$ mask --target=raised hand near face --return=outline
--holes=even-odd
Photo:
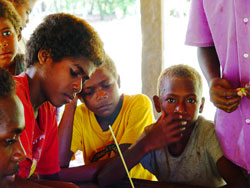
[[[173,143],[177,142],[181,139],[182,135],[182,133],[185,129],[185,125],[187,124],[187,121],[182,119],[182,115],[176,113],[167,115],[166,116],[164,112],[161,117],[159,119],[154,125],[152,129],[147,133],[146,139],[148,139],[148,144],[150,148],[150,150],[153,150],[161,148]]]

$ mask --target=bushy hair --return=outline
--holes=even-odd
[[[113,75],[116,80],[118,79],[118,75],[115,63],[114,62],[109,55],[105,54],[105,59],[103,63],[100,68],[104,68],[105,69]]]
[[[160,96],[163,82],[165,78],[171,79],[180,77],[189,79],[193,80],[199,90],[200,95],[202,95],[202,87],[203,87],[202,83],[202,79],[200,74],[193,68],[187,65],[181,64],[177,64],[179,65],[174,65],[169,67],[162,71],[158,79],[157,88],[157,92],[158,96]]]
[[[14,92],[15,92],[15,82],[12,76],[9,72],[2,68],[0,68],[0,98],[8,97],[9,96]]]
[[[8,19],[11,23],[13,26],[17,34],[20,34],[21,28],[21,19],[19,15],[13,5],[9,1],[5,0],[0,0],[0,17],[3,18]]]
[[[28,68],[38,61],[38,53],[40,49],[46,50],[50,53],[50,57],[52,58],[55,63],[66,57],[75,58],[80,57],[84,57],[93,62],[97,66],[103,62],[104,56],[103,44],[99,36],[91,26],[84,20],[73,15],[64,13],[58,13],[46,16],[44,20],[35,30],[27,43],[26,48],[26,52],[25,59]]]
[[[23,4],[27,1],[29,0],[14,0],[15,3],[19,5]]]

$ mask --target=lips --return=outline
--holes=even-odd
[[[11,52],[2,52],[1,54],[0,52],[0,57],[3,58],[5,58],[11,56]]]
[[[103,105],[102,105],[97,108],[99,111],[108,110],[111,105],[112,104],[105,104]]]
[[[72,95],[64,94],[66,103],[70,103],[74,98],[76,96]]]

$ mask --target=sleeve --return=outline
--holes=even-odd
[[[154,156],[152,152],[147,153],[143,158],[142,158],[140,162],[144,168],[148,170],[150,173],[155,174],[154,170],[152,169],[154,169],[152,163],[152,161],[155,161],[154,157],[153,159]]]
[[[59,172],[60,171],[59,162],[59,151],[58,134],[57,136],[58,129],[57,125],[55,108],[51,106],[49,111],[47,113],[47,129],[45,143],[44,147],[42,151],[41,157],[37,165],[36,171],[38,174],[45,175],[54,174]]]
[[[129,112],[127,125],[124,133],[121,139],[119,144],[129,143],[130,144],[135,142],[136,140],[141,134],[146,126],[152,124],[154,121],[154,117],[153,113],[152,104],[150,100],[147,96],[143,95],[138,95],[134,100],[130,107]]]
[[[83,142],[82,138],[83,138],[82,130],[81,125],[82,127],[82,122],[81,120],[83,116],[81,108],[81,106],[77,107],[76,111],[75,111],[73,127],[72,138],[71,147],[71,151],[74,153],[79,150],[83,151],[82,145],[83,147]]]
[[[216,134],[214,128],[210,131],[209,135],[208,133],[206,133],[208,138],[207,144],[206,148],[210,158],[213,162],[216,168],[216,164],[219,159],[224,155],[223,153],[220,145]]]
[[[201,47],[205,47],[214,46],[213,38],[212,37],[207,18],[203,5],[203,0],[192,0],[190,10],[190,14],[189,21],[187,29],[186,36],[185,44],[193,46]]]

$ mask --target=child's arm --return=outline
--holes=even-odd
[[[34,180],[36,181],[30,180],[22,179],[18,177],[16,177],[15,181],[8,186],[8,188],[41,188],[52,188],[50,187],[57,188],[77,188],[78,186],[68,182],[53,181],[47,180]]]
[[[247,180],[244,177],[240,168],[240,167],[237,166],[223,156],[217,162],[217,167],[219,171],[221,176],[223,177],[227,184],[228,185],[226,185],[222,187],[229,188],[236,188],[234,187],[241,188],[245,188],[249,187]]]
[[[76,183],[92,182],[96,182],[97,175],[100,170],[110,159],[106,159],[108,160],[101,160],[97,162],[92,163],[88,165],[78,166],[80,167],[65,168],[61,168],[61,170],[59,173],[59,179],[63,181],[68,181]]]
[[[73,154],[73,153],[71,150],[72,131],[73,127],[74,115],[77,104],[77,101],[78,97],[74,97],[76,98],[70,103],[66,105],[65,106],[64,112],[61,120],[59,126],[58,130],[59,148],[59,161],[60,167],[68,167],[70,160]]]
[[[232,112],[237,109],[237,108],[240,103],[240,101],[241,97],[237,95],[237,91],[233,88],[232,84],[227,80],[221,78],[220,71],[220,65],[218,57],[216,52],[215,47],[199,47],[198,50],[198,59],[200,67],[208,83],[210,92],[210,98],[216,107],[221,109],[228,113]]]
[[[128,169],[130,169],[138,163],[139,163],[142,158],[150,151],[164,147],[169,144],[179,141],[181,137],[181,132],[182,125],[177,121],[172,121],[179,118],[177,114],[173,114],[163,117],[153,125],[153,128],[140,140],[124,153],[124,158],[126,162]],[[98,183],[102,186],[109,185],[115,183],[124,177],[125,177],[126,173],[121,160],[120,157],[112,159],[109,163],[107,163],[98,176]]]

